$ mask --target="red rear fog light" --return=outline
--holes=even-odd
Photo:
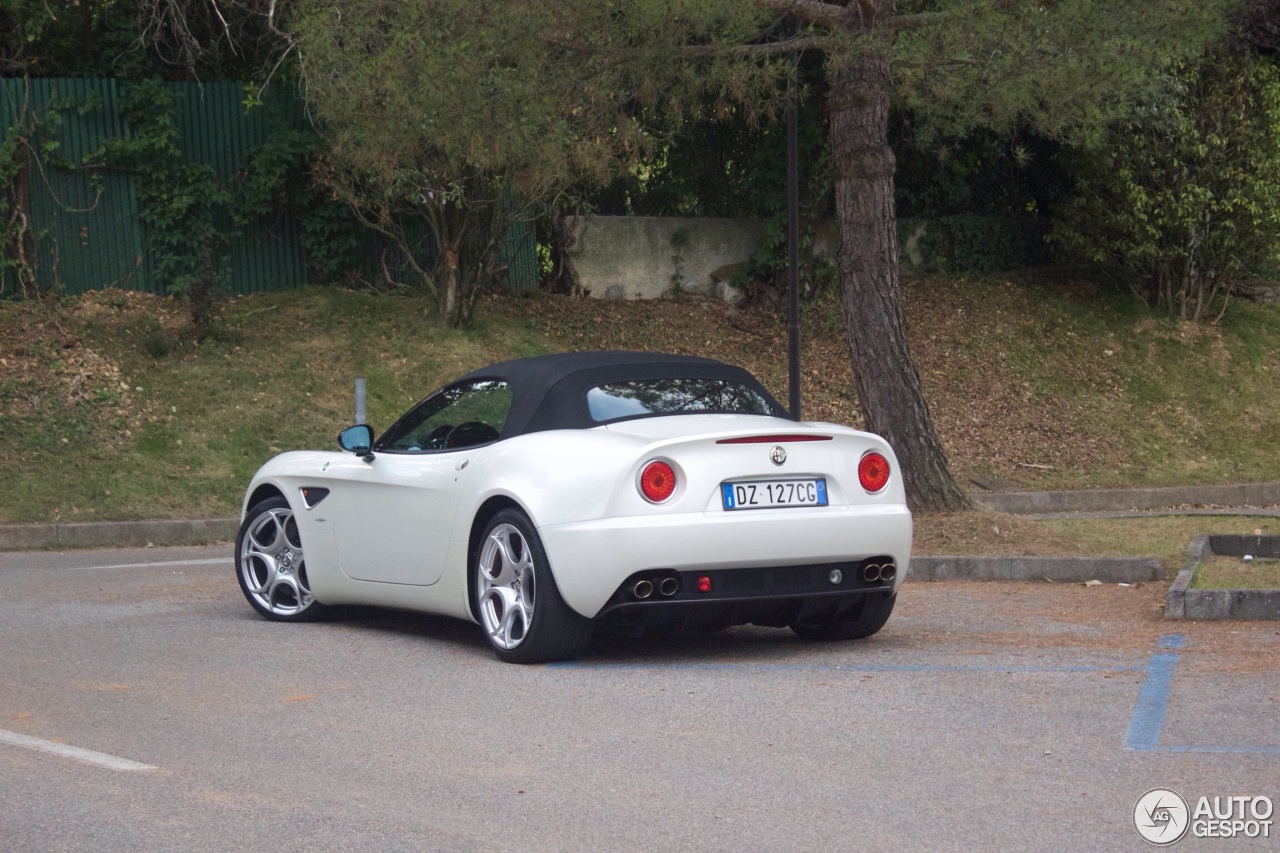
[[[699,576],[696,581],[695,587],[699,593],[707,593],[711,590],[712,584],[711,578],[708,576]]]

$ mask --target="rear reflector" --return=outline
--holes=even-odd
[[[774,435],[764,435],[740,437],[717,440],[716,444],[746,444],[816,441],[827,441],[832,440],[832,436],[804,434],[776,434]]]

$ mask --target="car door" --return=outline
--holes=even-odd
[[[443,572],[463,482],[470,460],[486,446],[498,440],[510,403],[510,392],[505,382],[481,381],[447,388],[427,398],[397,422],[376,442],[371,460],[354,456],[329,470],[333,485],[324,507],[333,524],[336,549],[343,572],[353,579],[383,583],[427,585],[437,582]]]

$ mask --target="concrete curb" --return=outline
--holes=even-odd
[[[16,551],[50,549],[73,549],[111,547],[144,547],[150,544],[160,546],[193,545],[234,539],[239,523],[239,518],[217,519],[161,520],[13,525],[0,525],[0,551]]]
[[[1095,580],[1110,583],[1136,583],[1165,580],[1166,573],[1159,560],[1151,558],[934,556],[912,556],[907,579],[927,581],[960,580],[1039,581],[1071,583]]]
[[[1135,510],[1149,510],[1188,505],[1214,505],[1228,507],[1271,507],[1280,504],[1280,483],[1249,484],[1153,488],[1079,490],[1050,492],[997,492],[969,494],[975,505],[994,511],[1021,515],[1051,513],[1101,512]]]
[[[1122,519],[1201,516],[1214,517],[1263,517],[1280,518],[1280,509],[1274,508],[1237,507],[1214,509],[1189,509],[1167,508],[1156,510],[1139,510],[1079,512],[1031,513],[1021,515],[1027,520],[1036,521],[1065,520],[1086,518],[1095,519]]]
[[[1194,538],[1187,548],[1188,562],[1178,574],[1170,588],[1166,598],[1165,619],[1210,620],[1280,620],[1280,589],[1194,589],[1190,587],[1197,568],[1216,554],[1241,557],[1246,554],[1270,558],[1280,557],[1280,536],[1201,535]]]
[[[1137,583],[1164,579],[1164,571],[1158,560],[1138,558],[930,556],[914,556],[911,561],[908,580],[984,580],[1082,582],[1093,580],[1115,583]],[[230,540],[235,537],[239,521],[236,517],[221,519],[7,525],[0,525],[0,551],[91,548],[191,545]]]

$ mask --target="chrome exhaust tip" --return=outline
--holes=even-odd
[[[639,580],[634,585],[632,589],[633,596],[638,599],[647,599],[652,595],[654,590],[652,582],[648,580]]]
[[[896,565],[892,563],[882,565],[880,573],[880,578],[882,581],[889,582],[893,581],[896,577]]]
[[[658,588],[661,595],[665,597],[669,597],[674,595],[678,592],[680,585],[679,579],[673,577],[665,577],[659,584]]]
[[[864,581],[870,583],[874,583],[882,578],[882,567],[877,564],[869,564],[863,568],[862,575]]]

